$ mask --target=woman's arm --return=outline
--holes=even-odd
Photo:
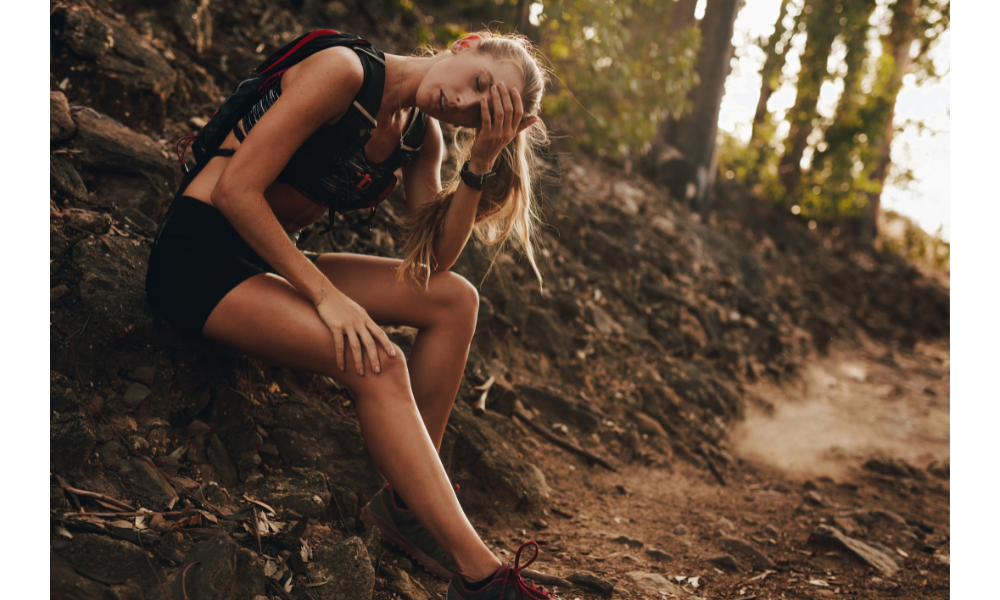
[[[335,48],[312,55],[283,76],[281,96],[252,129],[225,168],[211,195],[212,203],[222,212],[251,248],[315,305],[334,335],[339,367],[344,370],[344,335],[347,335],[359,373],[363,374],[360,345],[365,345],[374,369],[380,371],[373,334],[392,355],[392,346],[384,332],[374,324],[362,308],[348,299],[327,280],[320,270],[291,243],[266,201],[264,191],[278,176],[297,149],[320,125],[337,120],[345,114],[363,83],[364,73],[358,57],[349,48]]]

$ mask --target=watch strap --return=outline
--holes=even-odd
[[[496,175],[492,170],[485,173],[474,173],[469,170],[470,161],[466,161],[463,166],[460,172],[461,179],[470,187],[479,191],[482,190],[486,180]]]

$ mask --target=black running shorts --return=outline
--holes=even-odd
[[[178,327],[200,336],[208,317],[224,296],[245,280],[262,273],[275,273],[274,269],[249,246],[218,209],[192,197],[181,196],[176,199],[161,226],[159,235],[150,255],[146,281],[147,298],[150,304],[159,314]],[[309,258],[315,261],[319,254],[306,252]]]

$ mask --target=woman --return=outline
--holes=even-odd
[[[517,566],[502,565],[480,540],[462,510],[437,454],[462,375],[476,323],[478,296],[473,285],[449,271],[474,229],[490,243],[516,239],[534,267],[531,233],[535,219],[530,172],[533,145],[546,137],[537,116],[545,81],[525,38],[480,32],[457,41],[447,51],[431,56],[403,57],[339,46],[321,50],[284,72],[279,83],[242,120],[221,146],[235,152],[211,159],[174,202],[150,257],[146,288],[153,308],[178,325],[270,363],[326,375],[351,388],[367,450],[390,484],[364,510],[363,519],[413,555],[433,573],[451,579],[448,596],[466,599],[516,595],[547,596],[520,578]],[[315,223],[330,206],[339,209],[377,204],[375,180],[384,179],[401,166],[409,213],[404,261],[332,252],[311,258],[296,249],[288,234]],[[385,77],[378,115],[365,115],[376,125],[367,144],[343,161],[340,177],[303,168],[303,150],[337,138],[337,123],[348,113],[372,72]],[[462,174],[444,190],[439,178],[444,146],[438,120],[476,131],[459,150],[468,160]],[[408,365],[378,323],[408,325],[419,329]],[[426,129],[417,148],[404,144],[421,125]],[[372,71],[373,58],[384,65]]]

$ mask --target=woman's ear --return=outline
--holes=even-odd
[[[477,48],[483,40],[476,34],[471,34],[456,41],[451,45],[451,49],[453,52],[457,52],[469,49]]]

